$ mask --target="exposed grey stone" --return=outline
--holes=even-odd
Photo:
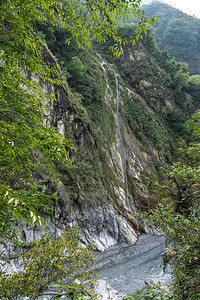
[[[35,179],[43,179],[45,191],[49,193],[57,191],[59,197],[54,206],[54,214],[51,218],[45,216],[46,228],[41,229],[35,226],[31,227],[27,227],[23,225],[24,238],[28,244],[33,238],[39,238],[43,232],[47,232],[55,237],[59,235],[62,229],[67,228],[73,225],[78,226],[80,230],[82,241],[86,243],[93,243],[97,250],[102,251],[120,241],[125,241],[132,244],[137,241],[137,235],[135,231],[136,224],[133,215],[136,208],[135,204],[146,198],[145,189],[140,178],[141,172],[148,167],[148,157],[142,153],[137,141],[133,135],[128,135],[121,114],[121,105],[123,105],[120,95],[120,86],[118,82],[119,75],[117,75],[111,65],[106,65],[115,73],[116,83],[116,89],[117,115],[113,112],[111,103],[112,95],[112,91],[107,82],[105,88],[105,102],[108,110],[115,118],[116,126],[114,134],[115,138],[111,144],[105,139],[102,146],[107,162],[120,184],[109,181],[110,192],[105,188],[105,184],[99,179],[98,183],[95,183],[93,192],[94,200],[88,200],[84,191],[77,182],[74,191],[74,200],[70,199],[67,189],[62,183],[62,175],[60,181],[52,180],[48,174],[45,175],[35,170]],[[45,115],[45,121],[47,126],[55,126],[62,135],[70,138],[75,146],[76,150],[79,154],[79,161],[90,164],[93,159],[93,149],[95,146],[95,133],[88,122],[87,126],[70,98],[67,88],[63,86],[55,86],[46,81],[41,81],[41,85],[44,91],[47,95],[54,90],[57,99],[52,104],[52,109],[47,111]],[[137,181],[137,190],[134,196],[129,192],[129,178]],[[103,65],[108,64],[105,62],[98,62],[103,68],[101,70],[105,72]],[[39,81],[37,77],[31,76],[34,80]]]
[[[109,283],[104,280],[98,280],[96,285],[95,288],[95,292],[97,295],[97,300],[122,300],[122,299],[125,295],[121,293],[120,293],[114,289],[109,285]]]

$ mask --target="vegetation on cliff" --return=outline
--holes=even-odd
[[[118,59],[112,60],[117,66],[127,88],[123,88],[122,96],[123,100],[122,112],[125,120],[137,138],[144,146],[147,152],[152,147],[158,150],[160,156],[172,162],[176,154],[177,145],[173,135],[189,140],[189,134],[187,129],[184,125],[185,121],[190,118],[199,106],[199,94],[197,86],[192,83],[195,77],[198,82],[199,77],[189,76],[188,69],[185,64],[177,62],[169,57],[167,51],[161,51],[157,48],[154,40],[151,34],[147,34],[133,49],[130,47],[125,47],[123,56]],[[128,37],[134,29],[134,24],[121,24],[119,30],[122,36]],[[109,47],[109,42],[100,47],[100,51],[106,52]]]
[[[188,145],[182,143],[180,150],[180,157],[179,161],[171,165],[166,165],[164,169],[165,178],[161,185],[153,180],[148,182],[149,197],[154,198],[158,201],[155,209],[149,211],[144,218],[149,220],[149,225],[154,226],[167,236],[167,241],[169,246],[165,251],[163,259],[164,267],[170,262],[173,267],[173,282],[171,288],[164,289],[156,285],[148,287],[132,295],[123,298],[125,299],[148,299],[152,297],[155,299],[174,299],[181,300],[185,299],[192,300],[199,299],[200,291],[200,248],[199,244],[200,232],[199,203],[200,170],[199,163],[199,141],[200,125],[199,127],[200,112],[198,111],[187,124],[188,128],[192,131],[193,142]]]
[[[167,52],[158,50],[151,36],[147,35],[140,43],[136,44],[134,50],[129,47],[124,47],[124,56],[116,60],[109,58],[106,54],[110,41],[105,46],[101,46],[99,50],[113,66],[117,66],[121,76],[120,85],[123,102],[122,110],[124,119],[130,129],[143,146],[142,150],[151,153],[152,148],[157,150],[163,163],[167,161],[171,163],[180,155],[177,142],[178,136],[190,143],[189,147],[182,145],[182,160],[178,163],[163,169],[162,180],[165,179],[163,184],[146,180],[150,193],[150,203],[164,203],[164,208],[159,206],[158,213],[153,217],[156,222],[156,226],[160,226],[167,233],[169,237],[176,241],[175,247],[168,250],[174,261],[174,293],[169,294],[165,291],[161,291],[154,288],[137,295],[138,299],[144,299],[150,297],[169,299],[196,299],[199,294],[199,251],[198,247],[199,231],[199,222],[196,204],[198,208],[199,169],[198,164],[199,147],[198,143],[199,131],[198,122],[199,114],[194,115],[191,121],[185,127],[185,120],[190,118],[192,113],[199,107],[199,101],[198,76],[189,76],[189,72],[186,66],[170,58]],[[94,126],[101,124],[102,103],[97,109],[100,116],[98,120],[92,119],[92,112],[84,94],[84,89],[79,89],[74,80],[69,85],[82,94],[82,105],[86,108],[91,123],[95,121]],[[77,72],[88,71],[92,58],[92,52],[84,55],[74,49],[79,61],[79,66]],[[72,56],[67,59],[62,59],[58,52],[64,51],[61,44],[59,50],[54,52],[65,68],[70,70]],[[125,37],[132,33],[135,25],[120,25],[119,30],[120,34]],[[107,80],[115,93],[115,79],[113,70],[107,68]],[[92,74],[89,70],[88,74],[100,82],[104,82],[105,78],[98,80],[97,72]],[[127,299],[136,299],[135,295],[127,297]],[[54,38],[57,39],[58,33],[54,33]],[[95,92],[92,99],[95,105]],[[192,136],[188,129],[193,129]],[[198,140],[194,143],[190,142],[194,139]],[[193,84],[196,77],[197,83]],[[81,76],[77,76],[79,81]]]
[[[150,213],[152,222],[158,227],[166,233],[173,246],[167,250],[165,256],[166,262],[173,261],[174,271],[173,269],[174,281],[173,286],[175,295],[177,299],[198,299],[200,294],[200,283],[199,279],[200,271],[200,255],[199,246],[200,230],[199,207],[199,192],[200,178],[199,155],[199,137],[200,129],[199,124],[200,112],[198,111],[187,124],[192,133],[193,142],[188,145],[182,143],[180,150],[180,161],[164,168],[166,177],[164,184],[160,185],[150,182],[149,187],[151,195],[159,199],[159,204],[158,208]]]
[[[91,300],[95,298],[95,296],[92,290],[94,282],[94,272],[95,260],[92,254],[90,246],[81,245],[79,241],[80,237],[77,232],[77,231],[72,228],[69,230],[64,232],[56,239],[54,239],[48,235],[44,235],[40,240],[34,241],[28,245],[29,250],[19,256],[21,261],[18,265],[19,270],[11,273],[13,274],[1,274],[0,281],[0,291],[1,299],[22,299],[22,297],[27,297],[30,299],[36,299],[41,295],[46,295],[51,297],[51,299],[59,299],[64,295],[68,295],[72,299],[83,299],[83,296],[87,296]]]

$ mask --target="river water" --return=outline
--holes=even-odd
[[[159,279],[166,283],[171,281],[171,272],[170,267],[167,268],[165,274],[162,267],[162,253],[166,247],[165,243],[165,239],[163,236],[143,234],[139,236],[138,242],[134,245],[128,245],[124,243],[115,246],[97,255],[99,261],[99,265],[100,269],[98,273],[100,279],[106,280],[110,285],[113,288],[119,292],[126,294],[133,292],[140,289],[144,286],[146,281],[154,281],[155,279]]]

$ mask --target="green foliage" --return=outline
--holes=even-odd
[[[171,160],[171,148],[173,147],[173,143],[167,131],[163,125],[159,117],[148,108],[143,98],[133,94],[131,97],[124,97],[123,111],[123,115],[128,124],[132,130],[136,137],[144,146],[146,151],[152,147],[156,148],[159,152],[161,156]]]
[[[102,109],[102,100],[104,91],[103,86],[105,79],[101,69],[98,63],[98,60],[93,51],[83,48],[79,49],[74,39],[71,40],[70,46],[66,46],[66,39],[73,36],[65,29],[61,28],[57,28],[49,24],[37,23],[38,30],[44,34],[48,44],[51,50],[57,59],[62,69],[63,78],[67,80],[70,87],[74,91],[72,92],[80,95],[74,99],[75,106],[77,104],[79,109],[80,107],[83,112],[84,106],[87,110],[88,118],[95,122],[100,121],[102,117],[101,113]],[[51,43],[52,35],[54,40],[54,44]],[[49,37],[49,30],[51,34]]]
[[[163,289],[158,285],[153,284],[151,285],[142,289],[130,295],[123,297],[123,300],[147,300],[151,299],[158,300],[172,300],[176,299],[172,293]]]
[[[167,85],[173,88],[174,89],[180,90],[182,89],[186,90],[188,89],[190,84],[189,81],[189,73],[188,69],[186,65],[180,62],[177,62],[174,58],[170,60],[170,56],[166,50],[160,51],[156,46],[155,41],[151,35],[147,35],[144,40],[145,45],[146,47],[152,55],[157,63],[162,69],[162,74],[164,78],[163,78]]]
[[[70,31],[75,38],[79,46],[83,45],[87,46],[91,46],[90,33],[92,32],[94,37],[97,41],[102,42],[106,40],[108,36],[112,36],[116,46],[111,47],[111,51],[117,55],[123,54],[122,45],[128,41],[122,39],[118,34],[116,28],[116,23],[126,15],[127,17],[131,14],[139,17],[137,21],[137,29],[134,37],[131,38],[131,41],[138,40],[143,30],[146,31],[146,26],[156,21],[154,17],[149,18],[145,17],[144,11],[139,10],[140,0],[126,1],[119,1],[116,3],[111,1],[105,2],[101,0],[93,2],[87,0],[83,6],[81,1],[73,1],[69,2],[64,0],[60,1],[53,0],[45,1],[40,1],[39,5],[35,5],[34,1],[24,2],[9,0],[0,4],[3,11],[2,16],[2,20],[7,19],[8,23],[13,24],[18,24],[20,28],[25,28],[25,25],[30,26],[32,21],[38,20],[44,22],[50,22],[56,25],[60,25]],[[71,36],[65,41],[69,44],[71,40]],[[20,40],[23,37],[19,35]],[[28,42],[31,46],[31,41]]]
[[[42,185],[36,184],[27,183],[26,188],[14,189],[4,184],[1,185],[0,194],[0,238],[1,236],[0,245],[0,265],[3,266],[8,263],[18,260],[18,255],[21,251],[21,249],[23,242],[20,238],[20,234],[18,229],[19,221],[23,220],[29,224],[41,226],[45,225],[44,224],[44,220],[41,216],[53,213],[52,212],[51,205],[57,197],[56,192],[55,194],[47,195],[43,192],[40,192],[45,189],[42,181],[41,184]]]
[[[56,133],[55,128],[46,128],[41,121],[44,116],[44,111],[50,107],[44,107],[42,103],[47,100],[40,86],[35,82],[30,80],[22,73],[21,69],[18,65],[18,59],[12,55],[8,57],[8,53],[2,52],[1,59],[1,66],[0,70],[1,74],[0,98],[1,96],[0,111],[1,117],[0,121],[1,129],[1,142],[0,140],[1,158],[0,162],[2,174],[7,177],[7,181],[15,174],[21,173],[23,169],[25,177],[33,165],[33,163],[30,156],[31,150],[40,150],[50,164],[57,156],[57,159],[65,159],[70,160],[64,146],[70,146],[69,140],[62,141],[62,137]],[[54,151],[60,147],[60,151]],[[36,59],[36,64],[38,63]]]
[[[81,81],[81,80],[85,74],[86,70],[85,66],[83,65],[79,57],[75,56],[73,58],[72,56],[70,63],[68,64],[68,68],[67,68],[69,72],[72,77],[71,80],[76,81],[76,83],[80,81]]]
[[[155,32],[155,39],[159,49],[168,51],[170,56],[178,61],[186,63],[189,67],[191,74],[199,74],[199,58],[198,60],[199,46],[200,23],[199,19],[191,17],[180,11],[175,8],[163,3],[154,0],[151,4],[142,7],[145,11],[146,15],[150,16],[155,14],[158,18],[160,20],[153,25]]]
[[[196,88],[194,89],[200,90],[200,76],[198,75],[194,75],[190,77],[189,82],[191,85],[191,87]]]
[[[140,38],[143,30],[146,32],[147,25],[151,25],[152,22],[156,22],[154,17],[148,18],[145,17],[145,13],[139,9],[140,0],[126,1],[120,1],[116,3],[111,1],[105,2],[101,0],[91,3],[90,1],[85,3],[85,5],[82,5],[81,1],[75,1],[69,2],[62,0],[62,6],[64,18],[68,20],[67,21],[66,28],[71,31],[73,36],[74,36],[78,42],[78,46],[82,44],[90,47],[91,43],[89,38],[91,30],[96,41],[103,42],[109,37],[113,37],[114,46],[110,46],[110,52],[117,56],[121,55],[123,52],[123,45],[129,42],[133,42]],[[131,13],[135,18],[138,14],[137,27],[134,37],[133,35],[129,41],[121,38],[118,33],[116,27],[117,22],[122,19],[126,16],[128,18]],[[70,43],[71,38],[66,41]]]
[[[181,136],[180,137],[189,141],[190,137],[189,131],[187,129],[185,125],[185,120],[184,115],[180,112],[173,110],[169,110],[166,116],[166,120],[169,126],[177,136]]]
[[[197,100],[198,102],[200,95],[200,76],[198,75],[194,75],[190,77],[189,80],[188,84],[189,86],[188,85],[189,90],[191,93]]]
[[[33,168],[39,165],[38,152],[45,163],[49,165],[50,170],[55,168],[54,164],[55,160],[64,160],[70,164],[70,160],[66,147],[71,148],[71,144],[69,140],[62,137],[55,128],[46,128],[42,121],[45,111],[51,107],[45,104],[48,98],[49,102],[54,100],[54,95],[45,95],[40,84],[33,80],[30,80],[30,73],[43,82],[48,76],[48,81],[53,84],[59,82],[54,78],[59,71],[58,67],[53,60],[46,61],[45,57],[50,56],[48,50],[44,49],[42,41],[31,29],[32,20],[37,19],[43,21],[47,20],[47,14],[50,21],[55,21],[54,11],[51,7],[52,3],[41,1],[40,8],[32,2],[25,1],[22,5],[15,1],[6,1],[1,3],[1,31],[0,74],[1,78],[0,89],[0,125],[1,129],[0,154],[0,166],[1,170],[0,177],[0,182],[1,186],[0,191],[2,205],[0,214],[4,226],[7,221],[5,216],[9,214],[11,223],[14,217],[18,219],[22,218],[26,221],[32,222],[32,218],[30,212],[36,217],[35,213],[38,209],[38,197],[48,200],[39,188],[37,192],[37,197],[34,191],[30,197],[27,191],[29,182],[33,182],[32,172]],[[14,210],[13,203],[17,203]]]
[[[179,300],[188,299],[198,299],[200,292],[200,262],[200,250],[199,246],[200,230],[199,210],[192,208],[190,214],[186,216],[175,212],[173,208],[166,207],[159,205],[157,209],[153,211],[150,219],[153,224],[159,228],[166,233],[169,238],[173,241],[173,246],[166,250],[166,259],[173,262],[173,273],[174,281],[173,288],[175,296],[175,299],[181,299]]]
[[[195,202],[199,201],[199,197],[198,193],[200,176],[200,168],[194,168],[185,164],[178,162],[170,166],[166,166],[163,170],[165,175],[166,181],[165,183],[160,185],[156,183],[150,181],[148,185],[148,189],[151,194],[151,197],[155,197],[161,203],[168,205],[168,207],[173,207],[174,211],[188,216],[188,214],[191,206],[195,206]]]
[[[1,64],[0,71],[2,79],[0,85],[0,95],[1,99],[0,106],[0,125],[1,129],[0,154],[0,166],[1,170],[0,175],[0,187],[1,207],[0,216],[3,226],[7,226],[7,215],[10,215],[9,224],[13,222],[13,218],[22,219],[26,221],[32,222],[31,211],[37,220],[36,213],[38,210],[38,198],[48,200],[39,188],[35,194],[32,189],[33,185],[32,169],[40,164],[37,153],[39,152],[45,163],[49,165],[49,172],[55,168],[54,163],[55,160],[64,160],[69,163],[69,156],[66,147],[71,148],[72,145],[68,139],[63,139],[55,128],[46,128],[43,124],[41,120],[44,116],[45,107],[43,106],[42,101],[47,101],[39,84],[30,80],[23,74],[18,61],[18,55],[6,53],[5,48],[1,54]],[[42,57],[35,58],[36,70]],[[31,195],[25,190],[30,189]],[[17,204],[13,208],[13,202]],[[30,183],[32,183],[32,187],[30,188]]]
[[[29,246],[28,251],[21,255],[20,259],[22,260],[22,271],[14,272],[10,275],[4,274],[2,273],[0,277],[0,293],[1,299],[20,299],[27,296],[31,299],[35,299],[41,295],[52,295],[54,300],[56,296],[58,300],[64,295],[68,295],[72,299],[82,299],[82,296],[86,295],[92,297],[93,294],[91,290],[94,280],[94,275],[93,271],[94,267],[94,258],[91,252],[91,247],[82,246],[79,241],[80,238],[76,230],[72,228],[69,231],[63,232],[61,236],[54,240],[49,235],[45,235],[38,241],[33,241]],[[53,286],[54,290],[48,289],[49,286]]]
[[[58,168],[62,175],[62,181],[71,200],[75,202],[76,203],[80,203],[84,197],[85,199],[86,197],[86,201],[90,202],[92,197],[92,195],[95,189],[95,183],[99,178],[99,174],[92,168],[94,168],[92,164],[81,162],[76,161],[72,166],[70,166],[62,164],[58,166]]]
[[[182,152],[181,158],[183,162],[179,162],[165,168],[166,179],[163,184],[153,183],[149,183],[151,197],[157,198],[163,204],[159,204],[156,209],[150,211],[149,215],[150,224],[159,228],[164,232],[173,244],[166,252],[166,262],[173,261],[173,272],[174,280],[173,287],[175,299],[198,299],[200,295],[200,249],[199,245],[200,233],[200,228],[199,205],[200,201],[199,194],[200,178],[199,155],[199,135],[200,131],[199,124],[199,111],[187,123],[188,128],[192,131],[192,135],[194,142],[188,145],[182,144],[181,152]]]
[[[182,151],[188,164],[195,168],[194,169],[199,167],[199,162],[200,145],[199,141],[200,135],[200,122],[199,124],[200,116],[200,112],[198,109],[197,112],[193,115],[191,119],[186,122],[187,129],[191,131],[191,136],[193,140],[189,145],[189,147],[183,147]]]
[[[198,90],[191,86],[191,81],[187,67],[182,63],[175,62],[175,59],[171,59],[166,51],[160,51],[156,46],[152,35],[148,34],[140,42],[136,44],[134,48],[129,47],[125,47],[124,51],[125,55],[112,61],[116,64],[125,83],[133,92],[131,95],[124,87],[121,96],[123,99],[122,110],[123,116],[138,139],[142,144],[144,152],[153,147],[158,151],[161,157],[170,161],[177,155],[177,138],[181,137],[190,141],[190,135],[185,126],[185,122],[191,115],[199,104]],[[119,27],[120,34],[129,38],[134,29],[135,24],[120,24]],[[193,103],[189,100],[187,92],[192,96]],[[170,102],[168,107],[168,100],[175,104],[173,109]],[[114,78],[110,77],[109,83],[112,83]],[[106,49],[110,46],[105,47],[101,46],[101,50]]]

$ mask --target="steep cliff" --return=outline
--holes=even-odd
[[[130,46],[126,48],[124,57],[114,61],[106,55],[105,49],[99,49],[100,55],[91,50],[76,50],[73,54],[69,54],[70,48],[65,47],[68,52],[67,76],[70,88],[67,83],[57,86],[53,86],[47,82],[41,83],[46,94],[55,91],[56,102],[52,103],[52,110],[46,112],[46,126],[55,126],[63,136],[69,137],[74,145],[74,150],[69,152],[73,162],[72,167],[61,163],[57,166],[57,172],[53,177],[49,175],[48,166],[42,165],[35,173],[35,178],[44,179],[47,193],[58,191],[58,199],[53,208],[53,215],[47,217],[46,230],[56,236],[62,228],[74,225],[80,228],[83,243],[92,243],[100,252],[122,240],[132,244],[137,241],[137,230],[147,231],[136,216],[137,211],[143,211],[156,203],[147,195],[146,187],[150,179],[159,180],[162,176],[159,165],[167,161],[171,161],[176,158],[176,154],[178,134],[184,136],[183,122],[198,106],[198,100],[192,94],[190,90],[185,90],[179,81],[175,86],[172,74],[176,66],[169,71],[164,65],[170,64],[165,56],[161,61],[162,53],[155,49],[150,36],[143,41],[141,41],[134,47]],[[28,227],[24,225],[22,231],[27,242],[33,238],[40,236],[41,232],[39,228]],[[180,117],[174,121],[170,116],[175,115]],[[59,57],[60,61],[63,49],[60,48]],[[78,60],[79,66],[71,63]],[[182,131],[175,131],[178,125]],[[107,56],[107,61],[102,57]],[[80,63],[82,67],[80,73]]]

